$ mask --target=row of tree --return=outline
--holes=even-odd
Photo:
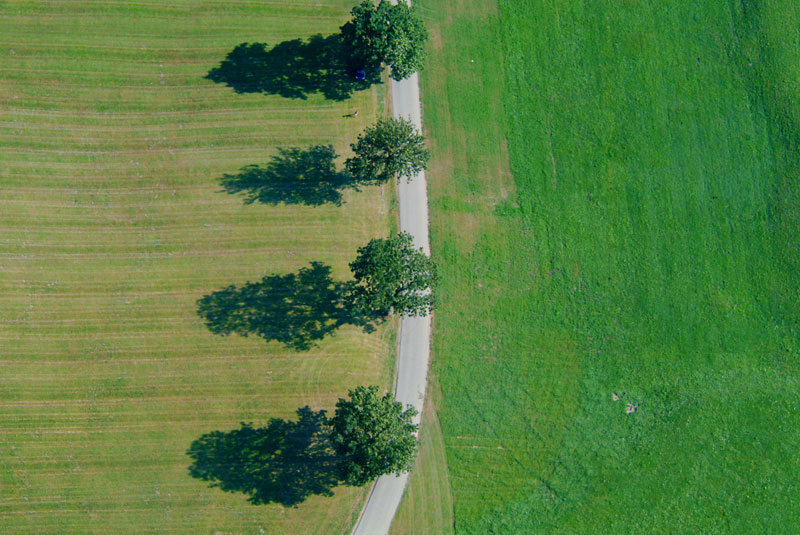
[[[344,481],[352,485],[363,485],[382,475],[410,470],[415,454],[417,425],[411,422],[417,413],[413,407],[404,408],[389,392],[381,397],[377,386],[362,387],[349,391],[349,399],[338,400],[335,416],[330,420],[332,442],[340,458]],[[359,249],[357,257],[350,265],[356,284],[351,303],[363,312],[374,311],[414,316],[430,314],[433,306],[433,287],[437,278],[435,266],[431,259],[413,245],[413,237],[405,231],[385,239],[374,239]],[[366,68],[379,68],[383,64],[389,65],[393,80],[405,79],[422,66],[427,31],[410,6],[402,1],[395,4],[382,0],[375,6],[371,0],[365,0],[351,11],[353,18],[340,29],[344,40],[363,62]],[[430,157],[423,138],[408,119],[382,119],[365,130],[351,146],[354,155],[345,161],[346,171],[359,182],[381,182],[403,177],[410,179],[425,168]]]
[[[381,396],[377,386],[361,386],[349,391],[349,397],[338,400],[334,417],[323,422],[329,442],[336,454],[341,480],[352,485],[363,485],[384,474],[409,470],[415,455],[417,426],[412,420],[417,413],[413,407],[405,408],[388,393]],[[397,314],[416,316],[430,314],[434,303],[433,288],[437,279],[435,264],[421,249],[414,247],[412,236],[404,231],[387,238],[373,240],[358,249],[356,259],[349,264],[354,278],[345,297],[348,306],[366,316]],[[365,0],[352,10],[352,19],[341,27],[341,36],[361,70],[379,71],[386,64],[393,79],[400,80],[409,76],[421,67],[427,33],[421,21],[412,8],[402,1],[395,4],[382,0],[376,5],[370,0]],[[404,177],[411,178],[424,169],[430,157],[423,138],[410,121],[403,119],[382,119],[365,130],[351,146],[353,155],[344,162],[347,173],[357,183],[379,183]],[[199,302],[210,324],[219,323],[219,333],[242,328],[236,320],[243,314],[228,311],[218,296],[208,296]],[[192,472],[205,479],[223,479],[229,463],[217,463],[215,469],[209,469],[208,455],[203,448],[216,439],[217,446],[224,441],[214,434],[194,444],[190,454],[197,460]],[[231,437],[258,434],[256,430],[247,427]],[[251,327],[247,324],[242,332],[246,334]],[[226,292],[235,293],[230,287]]]

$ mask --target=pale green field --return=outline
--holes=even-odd
[[[333,497],[314,496],[296,508],[249,504],[245,495],[224,492],[189,476],[187,449],[204,432],[237,428],[241,420],[260,425],[272,417],[293,418],[297,407],[329,408],[355,384],[388,383],[394,333],[387,326],[370,335],[346,326],[308,352],[298,353],[256,337],[214,336],[197,314],[197,300],[210,292],[275,273],[291,273],[315,260],[331,265],[335,279],[348,277],[347,265],[359,245],[389,230],[393,191],[375,188],[346,192],[342,206],[244,204],[242,197],[222,192],[219,178],[249,164],[263,164],[281,147],[333,144],[341,154],[364,126],[381,112],[384,87],[379,85],[337,103],[316,92],[301,100],[266,94],[241,94],[203,77],[242,42],[277,43],[318,33],[328,36],[346,19],[352,0],[256,2],[25,1],[0,3],[0,330],[0,531],[7,534],[136,533],[182,534],[343,533],[353,524],[366,491],[339,487]],[[342,116],[360,109],[358,120]]]

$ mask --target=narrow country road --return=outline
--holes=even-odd
[[[406,405],[410,405],[422,412],[428,366],[431,324],[430,317],[402,317],[397,363],[396,399]],[[409,474],[403,474],[398,477],[393,475],[380,477],[375,484],[354,530],[352,535],[386,535],[402,497]],[[411,234],[417,247],[421,247],[426,254],[430,255],[426,180],[424,170],[408,182],[402,178],[399,182],[398,197],[400,216],[400,229]],[[422,132],[420,96],[418,77],[416,73],[409,78],[400,82],[391,81],[394,117],[410,119]]]

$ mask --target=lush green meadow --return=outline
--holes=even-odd
[[[204,433],[234,429],[243,421],[259,426],[272,418],[294,419],[297,408],[331,409],[336,399],[357,384],[389,384],[394,343],[390,324],[368,335],[355,326],[346,326],[305,353],[256,337],[214,336],[197,313],[197,300],[214,291],[273,274],[290,274],[316,260],[332,267],[333,279],[344,280],[357,246],[389,231],[393,191],[377,187],[344,191],[341,206],[247,202],[246,196],[226,192],[220,180],[246,166],[266,163],[282,148],[332,144],[340,153],[382,109],[384,86],[376,85],[345,100],[330,100],[309,81],[281,81],[301,87],[295,99],[273,92],[239,92],[205,77],[240,42],[267,42],[269,46],[318,33],[328,37],[346,19],[352,0],[259,2],[249,1],[90,2],[0,1],[0,333],[0,530],[4,533],[186,534],[345,533],[353,525],[366,491],[339,486],[332,497],[313,496],[296,508],[249,504],[247,494],[225,492],[189,475],[187,449]]]
[[[429,467],[428,479],[450,478],[456,534],[572,533],[794,533],[800,508],[798,444],[800,399],[798,269],[800,108],[798,102],[800,8],[794,2],[592,2],[519,0],[442,2],[420,0],[434,39],[423,79],[424,114],[435,160],[431,171],[432,249],[441,267],[444,289],[435,320],[434,367],[441,389],[438,410],[448,468]],[[430,518],[430,504],[412,498],[425,490],[420,476],[408,491],[404,518]],[[396,533],[433,533],[428,527],[407,522]]]

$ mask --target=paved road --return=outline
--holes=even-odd
[[[429,317],[419,318],[403,317],[401,322],[397,366],[396,399],[406,405],[413,405],[421,415],[422,411],[428,366],[431,322]],[[381,476],[375,484],[352,535],[386,535],[403,495],[409,474]],[[398,197],[400,214],[400,229],[409,232],[414,238],[415,245],[422,248],[426,254],[430,255],[426,180],[424,171],[407,183],[403,178],[399,183]],[[409,119],[422,131],[418,78],[415,74],[400,82],[392,81],[392,91],[394,116]]]

